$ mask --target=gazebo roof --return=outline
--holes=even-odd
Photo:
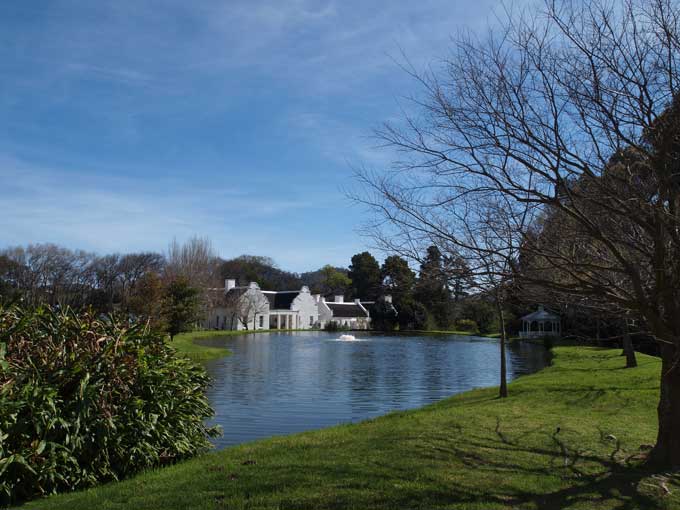
[[[560,319],[559,315],[546,311],[543,306],[539,306],[538,310],[527,315],[522,317],[521,320],[526,321],[556,321]]]

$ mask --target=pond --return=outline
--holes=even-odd
[[[478,337],[456,336],[389,336],[366,333],[354,333],[357,339],[353,341],[338,341],[340,333],[297,332],[293,333],[268,333],[212,338],[209,345],[225,346],[234,352],[232,356],[210,362],[205,366],[215,382],[207,394],[217,414],[211,424],[220,424],[225,435],[215,440],[216,447],[221,448],[257,439],[363,420],[393,411],[419,407],[474,388],[498,385],[499,349],[497,340]],[[539,370],[549,364],[549,352],[542,346],[530,343],[518,342],[508,346],[508,380]]]

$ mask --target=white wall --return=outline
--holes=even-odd
[[[297,312],[300,319],[299,325],[293,326],[300,329],[310,329],[316,326],[319,321],[319,309],[315,299],[307,287],[303,287],[299,295],[295,298],[291,304],[291,310]]]
[[[329,307],[325,303],[324,298],[321,298],[318,303],[318,313],[319,327],[322,328],[330,321],[332,320],[333,316],[332,312]]]
[[[352,329],[362,330],[369,329],[370,325],[370,317],[348,318],[344,318],[334,317],[331,309],[326,304],[322,297],[318,304],[319,318],[319,327],[323,329],[328,322],[335,322],[342,326],[346,326]],[[360,304],[361,308],[365,310],[364,306]]]
[[[248,319],[248,330],[261,329],[269,329],[269,302],[265,295],[261,291],[257,284],[251,283],[247,289],[240,298],[241,303],[246,303],[250,301],[255,304],[251,308],[253,312],[258,312]],[[235,321],[235,327],[232,329],[241,330],[245,330],[246,328],[244,324],[237,317]],[[260,316],[264,316],[263,323],[263,328],[259,327]]]

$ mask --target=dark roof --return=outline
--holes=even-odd
[[[244,294],[247,290],[249,288],[245,287],[233,287],[225,294],[224,294],[226,298],[231,299],[234,297],[239,297]]]
[[[362,306],[368,310],[372,314],[376,313],[378,303],[383,304],[381,303],[386,303],[389,310],[396,315],[398,313],[392,302],[391,304],[381,300],[380,302],[372,301],[361,301]]]
[[[333,313],[333,317],[343,318],[364,317],[368,317],[367,313],[356,303],[342,303],[326,302],[326,305],[330,308]]]
[[[291,305],[294,300],[300,293],[300,291],[284,291],[280,292],[264,291],[264,293],[269,302],[270,309],[290,309]]]

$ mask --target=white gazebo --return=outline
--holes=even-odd
[[[522,329],[520,332],[520,338],[530,338],[552,336],[560,336],[561,331],[560,316],[545,310],[541,304],[536,311],[521,318],[522,324]]]

